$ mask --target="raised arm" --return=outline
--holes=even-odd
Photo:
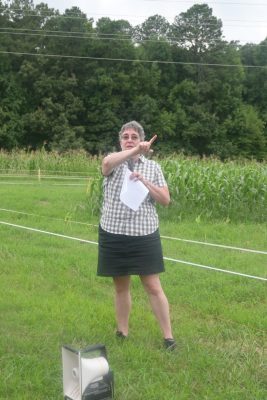
[[[128,150],[125,150],[110,154],[103,159],[102,164],[102,172],[104,176],[107,176],[111,174],[114,168],[115,168],[122,163],[138,154],[137,147]]]
[[[124,150],[117,152],[111,154],[105,157],[102,162],[102,172],[104,176],[107,176],[111,174],[114,168],[115,168],[119,165],[125,161],[129,159],[134,158],[140,154],[147,154],[152,151],[150,148],[153,143],[156,139],[158,135],[154,135],[150,140],[151,141],[146,141],[140,142],[137,146],[130,149]]]

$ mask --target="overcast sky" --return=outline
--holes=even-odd
[[[111,19],[125,19],[130,22],[132,26],[142,23],[150,16],[158,14],[164,17],[171,23],[177,15],[188,10],[192,5],[204,3],[200,1],[187,0],[183,1],[173,0],[64,0],[44,0],[43,2],[56,9],[62,12],[74,6],[78,7],[89,18],[93,18],[95,22],[102,17],[108,17]],[[248,43],[259,43],[267,37],[267,0],[215,0],[203,2],[209,5],[213,10],[213,15],[222,20],[223,26],[223,35],[227,41],[234,40],[238,40],[241,44]],[[34,0],[34,5],[42,2],[38,0]]]

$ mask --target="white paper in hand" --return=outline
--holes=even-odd
[[[130,175],[133,173],[128,169],[127,168],[123,183],[120,195],[120,200],[126,205],[130,208],[135,211],[137,211],[141,204],[143,202],[149,191],[146,187],[141,181],[137,180],[130,179]]]

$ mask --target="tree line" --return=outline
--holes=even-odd
[[[108,18],[99,18],[96,22],[76,7],[60,12],[43,3],[36,5],[30,0],[0,1],[0,148],[7,150],[17,148],[57,150],[83,149],[93,154],[106,152],[115,148],[118,141],[117,132],[123,123],[133,119],[137,120],[143,125],[148,136],[155,132],[159,135],[156,147],[161,153],[182,152],[187,155],[214,156],[221,158],[241,157],[265,160],[267,152],[267,38],[259,44],[248,43],[243,45],[236,41],[227,42],[223,36],[223,25],[207,4],[196,4],[175,17],[172,24],[160,15],[153,15],[139,25],[133,26],[126,20],[112,20]]]

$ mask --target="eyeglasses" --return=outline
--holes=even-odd
[[[138,134],[136,134],[130,135],[126,134],[121,136],[121,140],[124,140],[125,141],[130,139],[134,141],[140,140],[140,138]]]

